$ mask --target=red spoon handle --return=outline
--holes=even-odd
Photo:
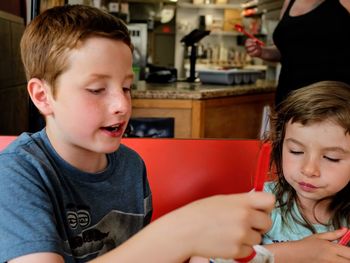
[[[261,46],[263,46],[266,44],[260,40],[253,35],[246,31],[242,25],[236,24],[235,25],[235,29],[240,32],[244,34],[248,37],[252,39]]]
[[[254,187],[255,191],[262,191],[264,186],[265,181],[269,170],[270,154],[271,150],[271,145],[267,143],[264,143],[260,149],[258,158],[256,171],[255,176]]]
[[[262,191],[266,177],[267,174],[269,169],[269,165],[270,157],[271,147],[268,143],[264,143],[261,148],[259,152],[255,177],[255,181],[254,186],[255,191]],[[256,254],[255,250],[253,250],[252,254],[244,258],[235,259],[235,261],[242,263],[248,262],[250,261],[254,258]]]
[[[340,244],[345,246],[349,243],[350,239],[350,229],[349,229],[340,240],[339,243]]]
[[[253,252],[248,256],[244,258],[235,259],[235,261],[239,262],[240,263],[245,263],[250,261],[256,256],[256,252],[254,249]]]

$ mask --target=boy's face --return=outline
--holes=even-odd
[[[282,161],[284,176],[288,183],[295,189],[298,196],[303,205],[312,209],[314,203],[323,198],[332,196],[344,188],[350,182],[350,136],[344,133],[344,129],[340,126],[329,120],[305,125],[296,122],[294,123],[289,122],[286,126],[286,131],[283,144]]]
[[[106,153],[114,151],[119,147],[122,136],[131,114],[131,98],[130,91],[133,79],[132,64],[132,54],[130,48],[123,42],[100,37],[91,37],[83,42],[82,46],[70,52],[68,69],[57,78],[56,93],[55,99],[50,93],[51,114],[46,116],[47,122],[46,128],[51,142],[61,155],[67,156],[76,150],[94,153]]]

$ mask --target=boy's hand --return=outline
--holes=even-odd
[[[178,223],[185,225],[184,232],[187,233],[188,244],[191,244],[192,248],[189,255],[198,255],[206,257],[237,258],[247,257],[252,251],[252,246],[261,242],[261,234],[268,230],[271,226],[271,220],[269,214],[274,205],[275,199],[272,194],[256,192],[242,194],[215,196],[194,202],[182,208],[178,212],[178,218],[184,221]]]
[[[278,263],[293,263],[291,262],[306,263],[315,262],[322,263],[326,263],[330,262],[335,263],[350,263],[350,248],[336,243],[344,234],[348,230],[344,229],[340,229],[335,231],[312,235],[298,241],[285,242],[266,246],[270,251],[275,254],[275,262]]]

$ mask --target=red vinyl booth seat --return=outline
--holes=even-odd
[[[126,139],[122,142],[132,148],[140,154],[146,163],[148,177],[152,191],[154,209],[153,220],[168,212],[197,199],[206,197],[217,194],[225,194],[245,192],[251,190],[253,186],[255,167],[261,143],[260,141],[256,140],[208,139],[137,139],[132,138]]]
[[[210,139],[164,139],[126,138],[121,142],[133,149],[141,155],[145,162],[149,181],[152,190],[153,204],[154,209],[153,220],[168,212],[197,199],[219,194],[225,194],[245,192],[252,189],[256,162],[261,143],[257,140]],[[0,150],[16,138],[13,136],[0,136]]]
[[[9,144],[14,140],[16,139],[16,136],[0,136],[0,151],[1,151]]]

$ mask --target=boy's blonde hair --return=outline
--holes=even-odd
[[[129,32],[125,24],[119,19],[99,9],[82,5],[67,5],[52,8],[45,11],[34,19],[26,28],[21,40],[21,54],[26,74],[27,79],[36,78],[46,81],[52,88],[53,95],[55,95],[55,84],[58,77],[68,69],[68,56],[71,50],[77,48],[88,38],[92,36],[99,36],[122,41],[133,50],[130,37]]]

